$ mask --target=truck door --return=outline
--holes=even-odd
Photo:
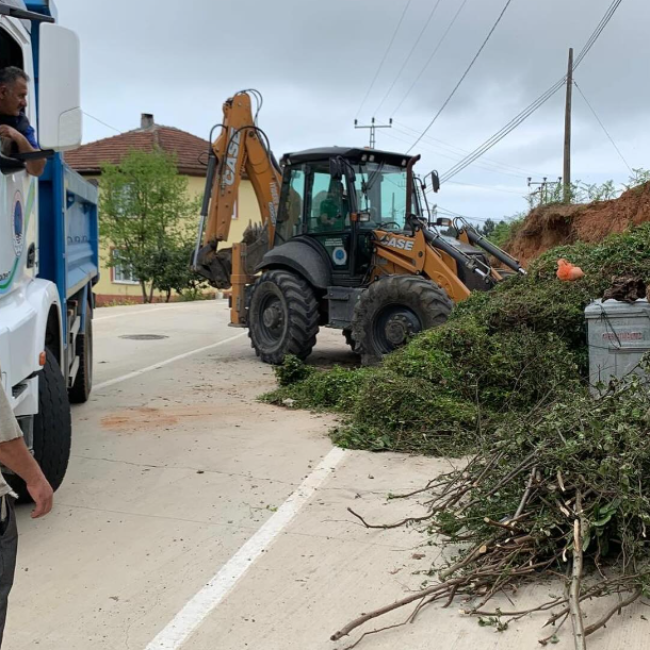
[[[349,194],[345,178],[338,180],[330,175],[328,163],[310,165],[307,176],[307,190],[306,194],[309,199],[305,224],[306,232],[319,242],[326,251],[332,267],[332,280],[335,285],[341,283],[345,284],[351,273],[350,257],[352,237],[349,204]]]
[[[19,170],[0,170],[0,298],[16,290],[27,283],[36,275],[37,220],[37,203],[36,180],[28,175],[25,169]],[[28,35],[23,26],[16,21],[4,21],[0,27],[0,67],[16,66],[24,70],[29,77],[28,105],[26,109],[26,115],[32,125],[36,127],[35,93],[33,77],[33,64]],[[11,142],[2,141],[1,145],[3,153],[11,155]]]

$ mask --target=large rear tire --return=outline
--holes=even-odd
[[[356,351],[361,354],[363,365],[369,365],[379,362],[383,356],[403,346],[415,334],[438,326],[445,323],[454,305],[443,289],[431,281],[419,276],[393,275],[379,280],[370,285],[361,295],[356,306],[352,326],[352,337],[356,344]]]
[[[77,338],[77,353],[79,360],[79,369],[73,385],[69,391],[70,403],[85,403],[89,398],[92,389],[93,375],[93,338],[92,315],[92,308],[89,300],[87,308],[83,334]]]
[[[263,273],[253,288],[248,315],[249,336],[253,347],[263,362],[277,365],[282,363],[286,355],[291,354],[303,360],[309,356],[315,344],[318,331],[319,315],[318,303],[311,286],[299,276],[291,272],[283,270],[271,270]]]
[[[39,376],[39,413],[34,416],[33,429],[33,455],[54,490],[58,489],[62,483],[67,469],[71,448],[71,414],[66,383],[55,357],[50,350],[46,350],[46,362]],[[8,479],[12,487],[17,493],[21,502],[30,500],[24,481],[15,475],[9,475]]]

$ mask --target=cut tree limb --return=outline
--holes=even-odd
[[[576,498],[573,540],[573,555],[572,578],[569,593],[569,600],[570,614],[573,630],[575,650],[586,650],[585,633],[582,613],[580,605],[580,597],[583,565],[581,511],[582,511],[582,497],[579,488],[576,493]]]

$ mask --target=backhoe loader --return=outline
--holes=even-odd
[[[467,298],[472,291],[486,291],[502,280],[505,274],[492,266],[489,259],[495,259],[507,267],[507,274],[526,274],[517,261],[481,236],[468,222],[460,218],[453,221],[458,238],[442,236],[437,228],[447,221],[430,222],[424,184],[413,170],[420,157],[363,148],[330,147],[285,154],[278,165],[267,138],[256,122],[262,97],[255,91],[241,91],[224,103],[224,122],[210,152],[202,214],[193,267],[216,288],[231,288],[231,325],[248,327],[252,345],[262,361],[279,365],[288,353],[304,359],[312,352],[320,326],[338,328],[365,363],[372,363],[406,343],[414,334],[445,323],[454,304]],[[259,204],[262,225],[247,229],[243,241],[223,250],[218,247],[228,239],[234,204],[243,175],[251,181]],[[440,188],[436,172],[429,176],[434,192]],[[251,96],[258,100],[258,110],[253,117]]]

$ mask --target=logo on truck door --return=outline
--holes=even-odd
[[[22,196],[20,192],[16,192],[14,199],[13,216],[13,245],[16,256],[20,257],[22,253],[24,245],[24,215],[22,203]]]

